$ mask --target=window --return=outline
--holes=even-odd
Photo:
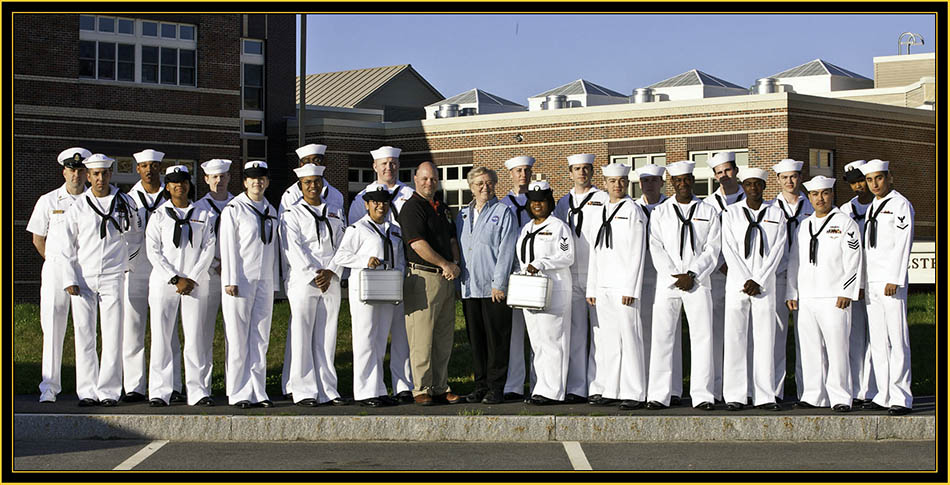
[[[245,39],[243,42],[243,54],[263,55],[263,41]]]
[[[244,133],[257,134],[263,134],[263,124],[262,120],[244,120],[243,125],[243,129]]]
[[[243,64],[243,108],[247,110],[263,110],[263,65],[247,64]]]
[[[697,197],[703,198],[715,192],[719,187],[719,183],[715,178],[712,170],[705,163],[709,158],[716,155],[720,151],[694,151],[690,153],[690,160],[696,163],[693,173],[695,178],[694,191]],[[748,166],[748,149],[727,150],[735,152],[736,164],[739,169]]]
[[[440,173],[440,183],[443,201],[456,213],[469,204],[473,199],[472,193],[468,186],[467,177],[468,173],[472,168],[472,164],[460,165],[443,166],[439,167]]]
[[[116,162],[111,181],[112,184],[117,186],[122,192],[128,192],[134,185],[140,181],[140,177],[135,169],[136,163],[132,157],[120,157],[116,156]],[[197,174],[197,161],[192,159],[173,159],[165,157],[160,165],[160,179],[164,181],[164,172],[168,167],[176,165],[186,165],[192,175],[192,181],[193,185],[198,181],[194,174]]]
[[[809,172],[811,177],[821,175],[832,178],[833,174],[834,150],[817,149],[809,149]]]
[[[633,171],[645,165],[653,164],[666,166],[666,153],[650,153],[645,154],[618,156],[610,157],[610,163],[621,163],[630,167],[630,185],[627,189],[627,194],[635,199],[644,194],[640,189],[640,183],[636,175]]]
[[[197,86],[196,29],[195,25],[156,22],[126,18],[80,15],[79,77],[85,79],[112,80],[166,85]],[[140,29],[136,27],[137,23],[141,25]]]

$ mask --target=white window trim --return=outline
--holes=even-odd
[[[807,162],[809,169],[809,173],[811,177],[822,175],[828,177],[833,177],[835,162],[835,150],[831,149],[811,148],[809,150],[809,159]],[[829,167],[820,167],[812,166],[811,161],[811,150],[817,150],[820,152],[828,152],[831,158]]]
[[[455,165],[442,165],[438,166],[440,173],[440,186],[439,188],[442,192],[442,200],[451,208],[457,212],[468,204],[463,203],[465,191],[471,193],[467,178],[463,174],[465,168],[474,169],[473,164],[457,164]],[[447,175],[448,168],[458,168],[459,179],[448,179],[442,175]],[[448,192],[457,192],[459,204],[448,204]]]
[[[631,167],[631,171],[629,177],[629,181],[627,193],[631,198],[638,198],[640,195],[636,193],[639,186],[638,178],[635,173],[636,168],[633,159],[643,157],[648,157],[651,164],[663,166],[667,165],[667,154],[664,152],[651,153],[622,155],[615,155],[610,157],[610,163],[620,163]],[[663,163],[657,163],[656,157],[664,157]]]
[[[263,52],[264,41],[261,39],[241,38],[240,44],[241,60],[242,63],[264,65],[264,56]],[[262,54],[248,54],[244,52],[244,41],[249,41],[260,42],[262,46]]]

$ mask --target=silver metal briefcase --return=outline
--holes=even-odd
[[[550,278],[540,273],[533,275],[522,273],[515,273],[510,275],[508,284],[507,305],[513,308],[533,310],[543,310],[550,304],[553,286]]]
[[[369,269],[367,268],[360,271],[359,286],[359,290],[360,300],[365,303],[390,303],[397,304],[403,300],[403,285],[405,278],[404,272],[396,269]]]

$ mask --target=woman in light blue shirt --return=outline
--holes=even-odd
[[[497,404],[502,403],[508,366],[512,311],[506,304],[507,283],[512,268],[519,228],[509,208],[497,200],[495,189],[498,179],[496,172],[485,167],[479,167],[469,171],[468,182],[475,199],[458,214],[456,224],[458,240],[461,247],[461,293],[467,328],[473,354],[475,389],[466,399],[471,403]]]

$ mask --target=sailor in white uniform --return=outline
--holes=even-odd
[[[634,201],[640,207],[647,222],[647,242],[640,306],[640,317],[643,330],[644,356],[644,362],[649,366],[651,351],[652,329],[653,318],[652,313],[657,281],[657,273],[651,258],[649,241],[650,219],[652,210],[668,198],[663,192],[666,167],[650,163],[634,170],[638,177],[642,195]],[[676,331],[676,339],[677,343],[673,348],[673,381],[673,395],[678,404],[682,390],[682,369],[680,349],[681,329]],[[649,388],[649,371],[648,373],[648,390]]]
[[[834,205],[834,180],[820,175],[803,184],[815,212],[802,222],[790,249],[787,271],[787,305],[790,310],[798,310],[798,337],[801,344],[803,381],[802,398],[795,406],[804,408],[825,407],[831,406],[834,412],[847,412],[851,410],[852,400],[851,372],[849,367],[850,303],[857,299],[862,278],[862,251],[858,225]]]
[[[364,191],[362,199],[366,214],[348,227],[332,261],[334,265],[351,269],[349,289],[349,304],[351,316],[354,378],[353,377],[354,397],[362,406],[375,407],[390,406],[399,403],[388,396],[384,380],[384,359],[387,337],[392,326],[405,325],[404,303],[395,304],[387,302],[369,303],[360,300],[360,277],[362,272],[377,268],[405,271],[405,259],[400,227],[388,221],[391,195],[386,184],[372,184]]]
[[[71,296],[76,350],[76,386],[80,406],[115,406],[122,393],[122,322],[126,273],[129,269],[130,254],[140,250],[144,228],[144,211],[138,208],[130,197],[109,184],[115,160],[102,154],[94,154],[84,160],[91,186],[66,212],[65,240],[63,246],[62,285]],[[96,329],[97,307],[101,330],[101,366],[96,354]]]
[[[511,191],[504,197],[500,201],[509,207],[514,215],[519,232],[531,220],[530,216],[527,212],[527,201],[526,193],[532,177],[532,169],[535,159],[529,156],[517,156],[505,161],[505,167],[508,171],[511,179],[512,187]],[[524,348],[525,324],[523,311],[519,309],[512,309],[512,327],[510,344],[508,373],[504,391],[506,401],[520,400],[524,399],[524,387],[526,374]],[[529,396],[531,395],[536,378],[532,368],[529,383]],[[513,270],[519,265],[516,261]]]
[[[221,279],[223,293],[222,306],[228,348],[226,374],[229,404],[243,408],[273,406],[265,390],[266,356],[269,339],[274,296],[278,279],[277,239],[278,225],[275,208],[264,198],[264,193],[269,184],[266,161],[251,161],[244,164],[243,183],[246,190],[231,200],[222,212],[219,233],[222,270]]]
[[[384,146],[370,152],[373,159],[373,169],[376,174],[376,181],[358,194],[351,203],[346,221],[353,224],[368,213],[363,196],[370,187],[378,188],[378,185],[384,185],[390,194],[389,209],[385,219],[392,225],[399,227],[397,217],[405,202],[411,198],[414,192],[413,188],[398,181],[400,148]],[[393,322],[390,328],[390,362],[391,384],[395,399],[401,404],[413,404],[414,400],[412,393],[413,385],[409,355],[409,343],[404,322]]]
[[[851,304],[850,364],[852,380],[853,407],[858,408],[867,404],[873,407],[873,398],[877,391],[876,383],[874,379],[868,335],[868,326],[866,302],[866,276],[862,281],[858,299]],[[844,179],[856,194],[849,202],[840,206],[841,211],[850,217],[858,224],[863,251],[864,230],[867,211],[875,197],[868,188],[864,175],[858,168],[868,162],[864,160],[856,160],[844,166]],[[867,259],[862,259],[862,275],[866,275]]]
[[[38,198],[26,229],[32,234],[32,241],[44,261],[41,273],[40,304],[40,320],[43,333],[43,343],[40,391],[40,402],[52,403],[56,401],[57,394],[62,390],[61,381],[62,355],[68,315],[70,308],[70,296],[63,291],[62,278],[62,252],[65,241],[65,211],[85,192],[86,169],[82,161],[92,153],[83,148],[75,147],[60,152],[56,160],[63,168],[64,185]]]
[[[797,327],[794,323],[797,315],[781,302],[786,292],[787,272],[787,263],[790,253],[790,249],[796,238],[800,225],[814,210],[808,198],[801,194],[801,169],[805,162],[789,159],[783,159],[772,167],[777,175],[781,189],[780,193],[770,202],[782,210],[785,216],[787,238],[785,255],[779,265],[776,276],[776,313],[779,325],[775,345],[775,377],[776,399],[784,400],[784,384],[786,372],[786,345],[790,316],[795,328],[795,346],[796,360],[795,369],[797,394],[800,401],[802,393],[802,359]]]
[[[184,359],[186,394],[189,405],[214,406],[211,396],[212,354],[212,341],[206,337],[214,331],[208,331],[205,317],[210,278],[209,269],[214,258],[216,245],[212,213],[206,209],[196,207],[188,198],[191,187],[190,173],[185,165],[170,166],[165,173],[166,189],[170,198],[154,211],[146,228],[145,250],[153,268],[151,272],[149,298],[151,335],[149,377],[150,407],[168,406],[173,389],[173,347],[180,345],[173,335],[180,308],[181,321],[184,334]]]
[[[890,415],[902,415],[911,412],[913,400],[911,389],[911,362],[907,316],[908,267],[914,231],[915,212],[910,202],[892,187],[893,179],[889,169],[889,162],[875,159],[860,167],[865,176],[868,187],[875,197],[866,215],[865,232],[867,282],[866,291],[869,335],[873,366],[878,391],[872,402],[880,407],[889,407]]]
[[[204,323],[201,328],[209,333],[202,338],[206,341],[213,342],[220,307],[222,299],[221,274],[220,239],[217,237],[220,231],[220,215],[224,207],[235,197],[227,191],[230,180],[230,168],[233,161],[225,159],[211,159],[201,164],[205,182],[209,188],[209,192],[195,203],[196,207],[210,211],[211,217],[209,221],[215,234],[214,257],[209,270],[209,281],[206,296]],[[225,370],[227,359],[227,346],[225,346]],[[230,388],[226,387],[226,394],[230,394]]]
[[[726,210],[728,206],[744,199],[745,194],[737,179],[738,168],[735,161],[735,153],[731,151],[718,152],[705,162],[712,171],[721,186],[712,194],[704,198],[703,202],[712,206],[720,216]],[[710,284],[712,289],[713,311],[713,336],[715,396],[717,401],[722,401],[723,350],[724,346],[724,326],[725,292],[728,268],[721,253],[719,259],[720,267],[710,275]]]
[[[340,283],[341,268],[331,262],[345,229],[340,211],[333,211],[320,197],[325,166],[306,164],[294,170],[302,186],[303,199],[285,210],[280,219],[281,233],[288,269],[286,287],[291,310],[291,323],[288,333],[292,335],[290,346],[289,383],[295,404],[301,406],[314,406],[341,399],[337,389],[335,362],[338,317],[341,300]]]
[[[553,191],[547,181],[537,181],[530,184],[527,194],[529,212],[533,220],[522,228],[515,247],[522,271],[531,274],[541,273],[548,278],[552,287],[550,304],[542,311],[524,310],[525,323],[532,349],[532,360],[537,380],[528,403],[538,405],[551,404],[565,399],[569,366],[571,330],[571,301],[572,281],[570,268],[574,261],[574,244],[570,229],[562,220],[551,216],[555,206]]]
[[[677,330],[681,329],[680,310],[685,307],[689,325],[691,354],[690,393],[693,406],[704,410],[714,410],[715,392],[710,275],[718,270],[721,239],[720,221],[715,209],[704,203],[693,194],[694,177],[692,173],[695,164],[690,161],[679,161],[666,166],[676,197],[657,206],[653,211],[649,226],[652,263],[656,272],[651,353],[649,362],[648,397],[647,409],[663,409],[670,405],[677,381],[682,385],[682,376],[675,373],[676,361],[681,359],[680,340],[675,337]]]
[[[320,200],[329,210],[328,214],[336,214],[345,227],[346,223],[343,194],[324,180],[322,176],[323,189],[320,194]],[[299,159],[299,168],[311,164],[325,167],[325,155],[326,145],[318,144],[308,144],[297,149],[296,153]],[[290,376],[292,337],[292,314],[288,319],[286,340],[281,380],[282,392],[286,397],[292,397],[292,392],[288,390],[287,384]],[[300,181],[293,184],[284,191],[278,207],[279,218],[289,209],[303,199],[303,194]],[[281,275],[285,283],[287,281],[289,269],[288,262],[285,257],[286,249],[281,238]],[[339,279],[346,275],[338,274]]]
[[[591,327],[596,325],[597,314],[596,309],[586,303],[586,288],[590,249],[596,237],[603,206],[609,201],[609,195],[592,185],[595,154],[576,154],[568,157],[568,169],[574,187],[557,202],[554,215],[569,225],[574,243],[574,262],[571,267],[572,288],[571,299],[570,361],[567,379],[567,394],[564,402],[571,404],[580,403],[601,397],[602,389],[589,387],[596,372],[596,363],[593,359],[596,342],[591,339],[588,353],[588,342]]]
[[[642,211],[627,194],[629,167],[618,162],[601,167],[610,200],[602,209],[599,227],[589,260],[587,295],[588,304],[596,306],[598,314],[597,325],[592,329],[597,341],[598,365],[595,384],[603,389],[601,398],[592,403],[598,405],[613,405],[619,401],[621,409],[636,409],[643,406],[647,389],[647,373],[639,310],[646,249],[646,220]]]
[[[748,359],[750,326],[752,341],[752,396],[754,406],[769,410],[780,410],[774,391],[774,344],[778,325],[775,316],[775,273],[786,248],[786,224],[780,208],[762,201],[768,171],[756,168],[743,168],[738,172],[746,197],[722,213],[722,253],[729,268],[726,284],[723,392],[729,411],[743,409],[749,392]]]

